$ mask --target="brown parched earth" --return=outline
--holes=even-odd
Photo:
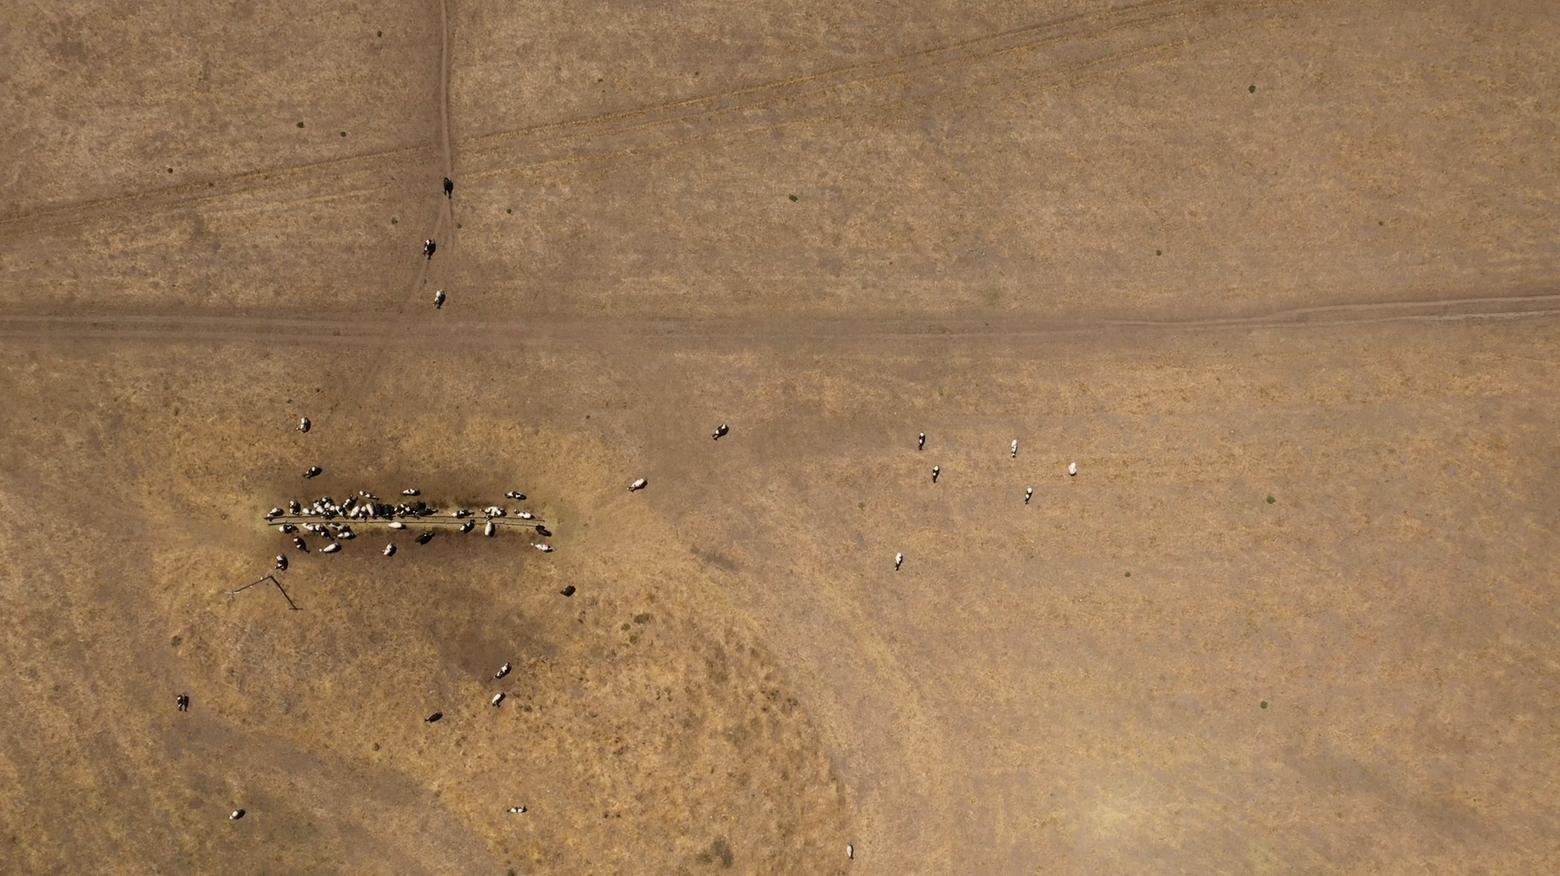
[[[630,2],[21,0],[0,31],[0,780],[0,873],[878,874],[1539,873],[1560,871],[1560,10],[1553,2],[1199,0],[845,3],[821,0]],[[441,505],[487,505],[515,488],[554,532],[546,555],[525,536],[364,532],[337,554],[299,553],[260,516],[288,500],[408,488]],[[276,587],[233,590],[268,573],[278,551],[291,558]]]

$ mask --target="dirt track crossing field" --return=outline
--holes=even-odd
[[[0,607],[0,706],[0,871],[695,873],[1546,872],[1557,869],[1556,574],[1560,535],[1560,186],[1554,157],[1560,16],[1550,4],[1262,2],[716,3],[564,5],[418,1],[24,4],[1,32],[0,309]],[[365,527],[337,553],[300,552],[261,518],[272,505],[414,485],[432,505],[479,508],[518,488],[537,521],[512,519],[493,536]],[[270,573],[299,610],[267,586],[231,592]],[[530,547],[539,520],[554,553]]]

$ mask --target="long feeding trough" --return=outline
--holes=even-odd
[[[410,490],[400,491],[407,501],[387,502],[362,489],[358,494],[340,502],[327,495],[307,503],[289,499],[285,509],[281,506],[273,507],[263,515],[264,522],[285,534],[295,533],[300,527],[307,533],[333,540],[333,546],[356,537],[355,529],[406,530],[414,526],[420,529],[419,543],[428,543],[434,528],[447,527],[462,533],[472,532],[475,517],[483,518],[484,534],[493,535],[504,529],[524,529],[528,535],[539,533],[552,534],[545,520],[529,510],[497,504],[482,505],[478,511],[463,506],[439,507],[419,498],[421,492]],[[510,490],[509,498],[525,495]]]

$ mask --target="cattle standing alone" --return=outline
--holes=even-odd
[[[898,571],[902,565],[904,558],[903,552],[896,552],[894,564],[895,570]]]
[[[321,549],[321,553],[333,553],[339,551],[341,547],[340,543],[331,542]]]
[[[712,440],[718,440],[729,433],[729,428],[728,424],[723,423],[718,425],[712,433]]]
[[[532,546],[536,549],[542,552],[552,552],[553,550],[552,545],[545,543],[533,543]]]
[[[1029,504],[1034,493],[1034,488],[1031,486],[1026,487],[1025,493],[1024,504]]]
[[[190,699],[187,693],[181,693],[176,696],[176,704],[178,711],[185,712],[189,711]]]
[[[1069,476],[1076,476],[1078,472],[1078,467],[1076,462],[1070,462],[1068,466],[1067,472]]]
[[[426,723],[434,723],[440,721],[443,717],[442,712],[437,712],[437,711],[430,714],[424,719]]]
[[[490,701],[490,705],[496,708],[501,705],[506,695],[502,692],[496,693]]]
[[[383,550],[383,555],[387,557],[393,556],[396,551],[396,547],[392,542],[391,544],[387,544]]]
[[[940,473],[940,466],[934,465],[931,472],[931,477],[933,484],[937,483]]]
[[[1016,438],[1011,441],[1010,449],[1011,457],[1016,458],[1018,447],[1018,441]]]
[[[926,433],[920,432],[918,435],[918,450],[923,450],[926,442]]]
[[[447,198],[452,197],[453,187],[454,189],[454,183],[452,179],[447,176],[443,178],[443,191]]]
[[[243,818],[247,812],[244,809],[240,808],[232,811],[229,816],[230,821],[236,821]]]
[[[644,489],[647,485],[648,482],[646,478],[641,477],[632,482],[628,487],[628,492],[635,492]]]
[[[311,421],[306,417],[301,417],[298,424],[298,430],[301,433],[307,433],[311,427]]]
[[[495,674],[494,679],[501,679],[509,674],[512,668],[510,663],[505,661]]]
[[[437,243],[431,239],[426,239],[424,244],[423,251],[426,259],[430,261],[437,249]]]
[[[444,290],[440,289],[435,292],[434,301],[436,309],[441,309],[446,300],[446,294]]]
[[[322,473],[322,469],[317,466],[310,466],[305,472],[303,476],[306,479],[312,479]]]
[[[523,814],[527,812],[527,807],[523,806],[513,806],[508,809],[509,813],[514,814]]]

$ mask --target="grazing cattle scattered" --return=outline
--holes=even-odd
[[[450,177],[443,177],[443,191],[447,198],[452,197],[453,187],[454,189],[454,183]]]
[[[489,518],[500,518],[506,516],[506,512],[501,506],[489,506],[484,509],[484,514]]]
[[[277,527],[279,531],[285,534],[292,534],[297,532],[298,530],[297,526],[290,524],[282,524]]]
[[[424,244],[423,251],[426,259],[431,260],[437,249],[437,243],[431,239],[426,239]]]
[[[293,540],[294,545],[299,551],[307,552],[308,549],[306,541],[300,536],[295,536]]]
[[[1068,476],[1076,476],[1078,472],[1078,467],[1076,462],[1070,462],[1067,469]]]
[[[311,479],[322,473],[322,469],[317,466],[312,466],[307,469],[303,475],[305,479]]]
[[[400,521],[392,521],[388,523],[389,528],[393,529],[402,530],[406,528],[404,523]]]
[[[718,440],[729,433],[729,428],[728,424],[723,423],[718,425],[712,433],[712,440]]]
[[[266,516],[267,520],[277,517],[282,516],[283,513],[281,507],[274,507],[268,511]]]
[[[512,668],[510,663],[505,661],[495,674],[494,679],[501,679],[508,675]]]
[[[311,421],[306,417],[301,417],[298,424],[298,430],[302,433],[307,433],[311,427]]]
[[[499,707],[504,700],[506,695],[502,692],[495,694],[490,701],[490,705],[494,707]]]
[[[490,518],[485,524],[483,534],[488,537],[494,536],[496,532],[496,526]]]
[[[232,811],[229,816],[230,821],[236,821],[243,818],[247,812],[244,809],[240,808]]]
[[[446,294],[444,290],[440,289],[435,292],[434,301],[436,309],[441,309],[446,300]]]
[[[402,496],[416,496],[420,495],[420,490],[413,488],[408,488],[401,491]]]
[[[341,548],[341,544],[332,541],[321,549],[321,553],[333,553],[339,551]]]
[[[505,493],[506,497],[517,501],[524,501],[527,497],[525,493],[517,490],[512,490]]]
[[[474,526],[474,521],[470,520],[466,520],[459,528],[459,532],[464,533],[470,532]]]
[[[934,465],[931,472],[931,477],[933,484],[937,483],[940,473],[940,466]]]
[[[535,530],[540,536],[549,537],[553,534],[544,524],[536,524]]]
[[[576,591],[575,585],[567,585],[567,586],[560,591],[560,594],[568,598],[573,596]]]
[[[189,711],[190,699],[189,694],[180,692],[176,697],[176,706],[178,711],[185,712]]]
[[[437,711],[427,716],[424,720],[427,723],[434,723],[440,721],[443,717],[443,713]]]
[[[905,556],[900,552],[896,552],[894,564],[896,572],[898,571],[902,565]]]
[[[277,555],[275,558],[275,569],[285,571],[288,566],[288,561],[286,555]]]
[[[552,552],[553,550],[552,545],[545,543],[533,543],[532,546],[536,549],[542,552]]]
[[[918,435],[918,450],[923,450],[926,442],[926,433],[920,432]]]
[[[513,806],[508,809],[509,813],[514,814],[523,814],[527,812],[527,807],[523,806]]]
[[[393,556],[396,551],[396,546],[392,543],[386,545],[383,551],[383,555],[387,557]]]
[[[467,509],[462,508],[454,511],[452,516],[457,519],[462,519],[471,516],[472,512]]]
[[[290,514],[296,515],[301,512],[301,504],[296,500],[290,500],[288,506]]]
[[[854,856],[854,848],[853,843],[847,843],[847,858],[853,860]]]
[[[1029,504],[1031,500],[1034,493],[1034,488],[1031,486],[1027,487],[1026,486],[1024,504]]]
[[[1018,447],[1018,441],[1016,438],[1012,440],[1010,447],[1011,457],[1016,458]]]
[[[534,514],[530,512],[526,511],[520,511],[517,516],[521,519],[529,520],[534,519]]]
[[[431,530],[426,530],[418,535],[415,540],[419,544],[425,545],[433,539],[435,533]]]
[[[641,490],[646,487],[648,482],[646,478],[641,477],[632,482],[628,487],[628,491],[633,492]]]

